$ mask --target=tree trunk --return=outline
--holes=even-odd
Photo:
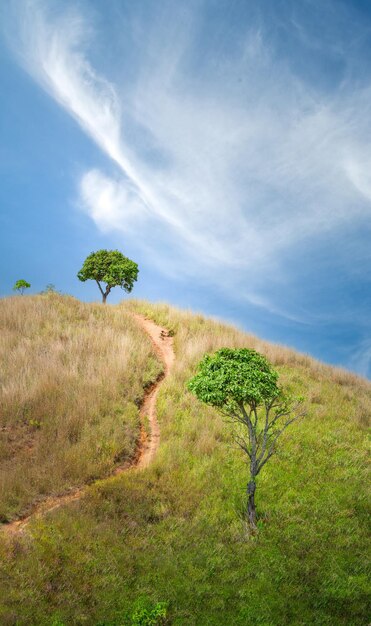
[[[107,295],[108,295],[107,293],[103,293],[102,296],[102,303],[105,304],[106,304]]]
[[[247,489],[248,500],[247,507],[247,514],[250,527],[255,530],[257,528],[256,523],[256,513],[255,500],[255,496],[256,484],[254,479],[249,481]]]

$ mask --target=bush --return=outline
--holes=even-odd
[[[167,610],[167,604],[163,602],[158,602],[152,609],[142,605],[137,608],[134,612],[132,616],[132,626],[161,626],[166,624]]]

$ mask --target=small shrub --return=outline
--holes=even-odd
[[[132,626],[161,626],[167,624],[167,604],[163,602],[158,602],[152,609],[142,605],[137,608],[134,612],[132,616]]]
[[[49,295],[58,294],[60,293],[56,288],[54,284],[50,283],[48,283],[45,288],[45,289],[40,292],[40,294],[45,295]]]

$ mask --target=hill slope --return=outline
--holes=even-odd
[[[156,378],[160,370],[150,342],[140,330],[135,322],[123,309],[83,304],[72,298],[52,294],[47,296],[19,297],[0,300],[0,370],[1,374],[0,409],[0,520],[5,521],[26,512],[34,501],[52,493],[60,492],[108,473],[120,458],[121,463],[134,455],[139,430],[138,409],[144,386]]]
[[[371,387],[368,382],[281,347],[271,345],[210,320],[159,305],[131,302],[103,311],[101,306],[81,305],[98,310],[108,324],[130,308],[141,312],[174,332],[176,360],[172,373],[161,389],[158,400],[158,416],[161,428],[161,447],[150,467],[96,483],[88,489],[83,499],[31,524],[32,542],[28,536],[2,542],[1,576],[3,589],[0,623],[14,624],[128,624],[138,597],[147,602],[168,601],[171,624],[208,625],[364,625],[368,620],[367,564],[365,546],[367,531],[366,429],[371,413]],[[247,472],[243,457],[232,445],[230,429],[212,409],[200,405],[184,388],[202,354],[222,346],[248,346],[263,352],[277,367],[282,381],[308,399],[309,415],[285,434],[281,454],[268,463],[260,478],[257,495],[260,526],[257,536],[248,536],[240,515]]]

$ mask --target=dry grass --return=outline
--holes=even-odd
[[[132,300],[127,304],[155,319],[160,323],[171,328],[177,335],[178,344],[183,346],[186,340],[186,354],[182,353],[180,357],[184,360],[197,361],[206,352],[213,351],[225,346],[238,347],[250,347],[264,354],[273,365],[300,368],[310,374],[313,380],[325,381],[369,393],[371,388],[370,381],[342,368],[327,365],[307,355],[281,345],[268,342],[250,334],[240,331],[235,327],[201,315],[181,310],[163,303],[155,305],[147,302]]]
[[[8,298],[0,300],[0,519],[7,520],[24,510],[37,498],[75,486],[108,472],[117,460],[129,459],[135,448],[138,432],[138,404],[143,392],[143,386],[158,374],[158,367],[149,342],[129,315],[121,308],[87,305],[67,296],[49,295],[45,296]]]

